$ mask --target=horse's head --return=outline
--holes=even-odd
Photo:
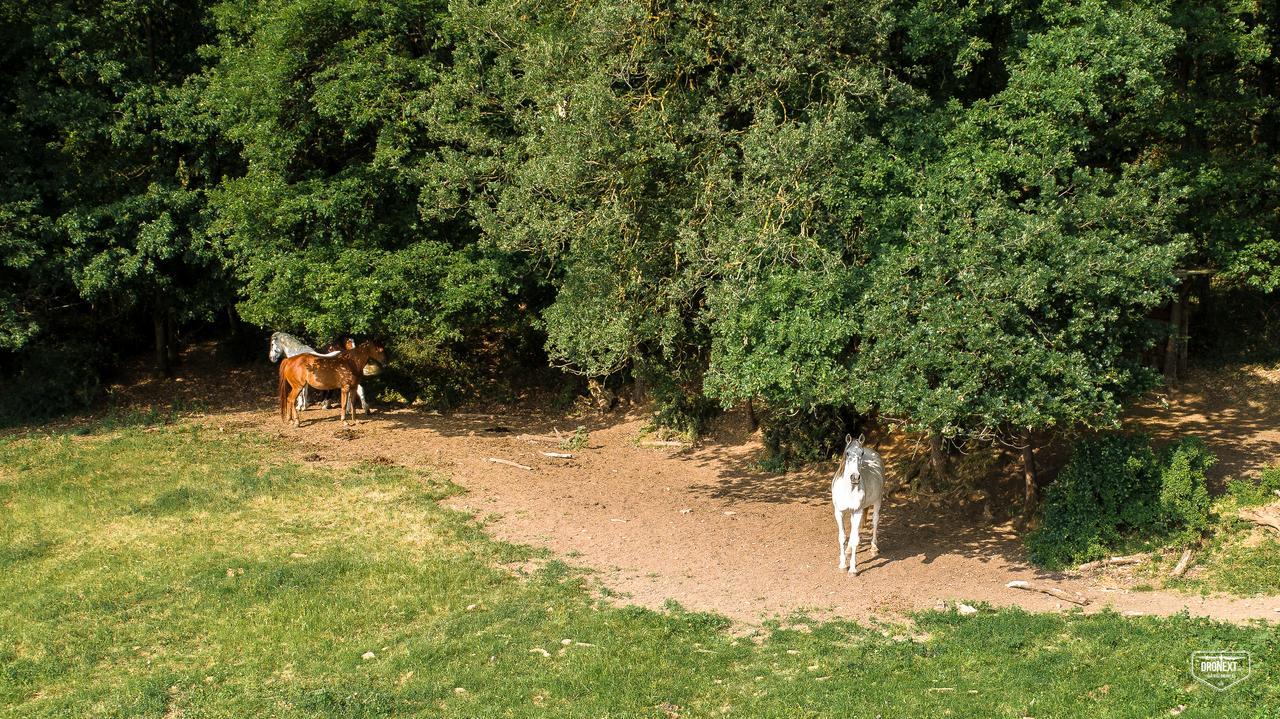
[[[281,339],[279,333],[273,333],[270,340],[269,359],[273,362],[278,362],[286,355],[285,350],[282,345]]]
[[[860,479],[861,465],[866,453],[864,442],[865,435],[861,435],[856,439],[850,434],[846,434],[846,445],[843,456],[843,465],[855,480]]]
[[[362,353],[365,359],[365,364],[362,373],[367,376],[372,376],[380,373],[382,366],[386,364],[386,351],[385,347],[381,342],[373,341],[367,341],[355,348]]]

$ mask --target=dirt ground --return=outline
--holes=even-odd
[[[693,448],[639,445],[646,421],[643,412],[564,416],[528,408],[436,413],[416,408],[379,410],[348,429],[337,421],[337,411],[307,410],[301,429],[283,425],[276,410],[273,367],[258,366],[221,372],[217,382],[193,352],[175,379],[128,382],[113,389],[118,403],[152,402],[165,407],[178,398],[204,423],[229,429],[254,429],[295,442],[302,460],[339,466],[364,459],[440,469],[467,490],[453,505],[477,516],[498,538],[545,548],[572,564],[593,569],[604,586],[632,602],[658,608],[671,599],[690,610],[713,610],[748,624],[801,611],[815,617],[888,618],[954,601],[975,601],[1036,611],[1067,611],[1076,607],[1048,595],[1005,588],[1012,579],[1030,580],[1077,592],[1092,600],[1085,610],[1164,615],[1182,611],[1229,621],[1280,620],[1280,597],[1235,598],[1133,590],[1135,580],[1122,569],[1076,574],[1045,573],[1029,565],[1012,524],[970,508],[908,495],[891,472],[881,519],[878,557],[868,551],[869,527],[865,524],[856,578],[837,570],[836,532],[829,499],[830,466],[778,476],[756,469],[763,448],[741,418],[730,415],[713,435]],[[1280,370],[1255,368],[1192,376],[1178,392],[1150,399],[1134,410],[1135,421],[1160,437],[1189,431],[1203,435],[1222,460],[1214,470],[1217,480],[1273,463],[1280,457]],[[579,424],[589,429],[589,442],[568,460],[543,456],[557,446],[518,437],[570,431]],[[519,463],[531,469],[490,462],[490,457]]]

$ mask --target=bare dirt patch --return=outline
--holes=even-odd
[[[762,449],[757,437],[730,418],[725,430],[694,448],[639,445],[646,419],[640,414],[566,417],[523,407],[436,413],[410,407],[378,412],[347,428],[337,421],[337,411],[307,410],[299,430],[280,422],[273,395],[274,377],[267,366],[254,369],[252,382],[238,374],[232,387],[223,387],[190,363],[176,381],[150,384],[134,395],[139,401],[181,395],[208,408],[195,419],[214,425],[256,428],[296,444],[300,458],[342,466],[360,460],[442,469],[469,491],[453,504],[486,521],[487,529],[502,539],[546,548],[572,562],[595,569],[604,585],[632,601],[655,608],[672,599],[691,610],[714,610],[746,623],[802,611],[817,617],[893,617],[959,600],[1038,611],[1068,611],[1075,607],[1050,596],[1005,588],[1009,580],[1030,580],[1084,594],[1092,603],[1084,610],[1164,615],[1182,611],[1231,621],[1280,620],[1280,597],[1239,598],[1131,590],[1132,578],[1122,571],[1077,575],[1040,572],[1028,564],[1013,526],[948,504],[907,497],[891,475],[881,520],[879,557],[869,554],[867,527],[859,553],[860,576],[850,577],[836,569],[836,534],[829,502],[829,467],[777,476],[756,469]],[[1224,458],[1217,471],[1234,474],[1274,461],[1280,441],[1274,422],[1280,403],[1280,372],[1244,376],[1233,395],[1214,380],[1191,378],[1175,396],[1138,408],[1139,421],[1157,434],[1196,431]],[[519,437],[569,431],[584,424],[591,439],[569,459],[543,456],[549,445]],[[490,462],[488,458],[506,459],[530,469]],[[1258,380],[1268,382],[1265,392],[1255,391]]]

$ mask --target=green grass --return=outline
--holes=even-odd
[[[1221,592],[1244,597],[1280,594],[1280,543],[1272,531],[1260,528],[1236,516],[1240,509],[1278,501],[1274,493],[1280,486],[1280,468],[1273,467],[1263,471],[1258,479],[1242,478],[1227,482],[1227,491],[1215,501],[1207,540],[1197,553],[1187,577],[1164,582],[1165,586],[1204,593]],[[1165,573],[1168,568],[1158,564],[1148,568],[1151,573]]]
[[[581,573],[553,560],[527,579],[500,568],[534,552],[490,540],[476,523],[437,502],[456,490],[444,477],[373,464],[340,471],[283,461],[284,450],[261,439],[184,426],[147,427],[127,424],[74,435],[0,438],[0,716],[43,717],[669,717],[926,717],[1166,716],[1180,705],[1183,717],[1280,717],[1280,629],[1223,625],[1201,620],[1041,615],[985,609],[971,618],[944,611],[921,614],[914,624],[867,626],[792,618],[744,638],[721,617],[672,609],[662,612],[604,604]],[[1253,677],[1221,694],[1195,683],[1187,673],[1190,651],[1216,648],[1248,649],[1254,656]]]

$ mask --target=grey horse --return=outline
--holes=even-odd
[[[307,353],[319,356],[336,356],[338,351],[323,354],[318,352],[312,347],[296,337],[283,332],[274,332],[270,340],[269,358],[274,364],[284,358],[295,356],[299,354]],[[304,387],[298,399],[298,410],[305,409],[309,402],[308,397],[308,388]]]

